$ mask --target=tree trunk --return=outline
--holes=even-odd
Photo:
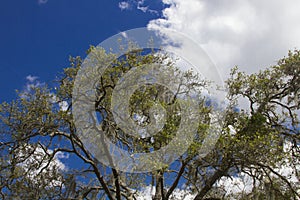
[[[163,187],[164,187],[163,182],[163,172],[161,171],[159,171],[156,177],[156,187],[155,194],[153,198],[153,200],[164,200]]]

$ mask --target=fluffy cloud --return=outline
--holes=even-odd
[[[237,197],[242,194],[248,194],[252,192],[254,185],[259,186],[259,181],[254,182],[252,177],[245,173],[242,172],[232,177],[223,177],[214,185],[224,189],[226,196]],[[287,154],[285,159],[281,162],[277,163],[275,168],[272,169],[290,182],[293,187],[299,185],[300,179],[297,174],[300,169],[300,164],[297,160],[297,163],[292,163],[293,158],[294,156],[291,150],[292,146],[292,142],[286,141],[284,143],[284,150]],[[280,178],[275,174],[271,172],[269,176],[264,175],[262,181],[268,182],[270,177],[275,180]]]
[[[67,168],[63,162],[60,160],[68,158],[68,154],[65,154],[61,152],[57,152],[51,161],[49,162],[50,155],[53,154],[53,151],[49,149],[45,150],[44,148],[40,147],[34,147],[28,144],[27,145],[19,147],[18,152],[17,158],[23,161],[17,165],[23,168],[26,172],[26,176],[32,180],[38,182],[41,177],[46,177],[49,181],[47,186],[49,187],[60,186],[62,183],[62,177],[55,174],[67,170]],[[28,152],[32,153],[28,156]]]
[[[226,1],[220,0],[163,0],[164,3],[170,6],[162,11],[164,18],[151,21],[148,26],[153,29],[160,30],[164,28],[171,29],[185,34],[192,38],[204,49],[218,67],[221,74],[224,76],[229,73],[229,69],[236,65],[240,66],[242,70],[249,72],[255,72],[263,67],[276,64],[278,60],[287,54],[288,50],[300,47],[300,28],[299,24],[300,14],[299,10],[300,6],[300,1],[296,0],[278,1],[267,0],[263,1],[254,0],[250,1],[230,0]]]
[[[152,200],[154,195],[155,195],[155,187],[148,186],[144,188],[140,191],[137,191],[137,200]],[[193,200],[196,195],[194,194],[190,194],[190,191],[186,190],[175,189],[172,196],[171,195],[171,199],[191,200]]]
[[[229,199],[238,199],[247,194],[250,194],[253,190],[254,185],[258,187],[261,181],[267,182],[270,177],[275,180],[279,178],[276,174],[270,172],[269,176],[264,175],[260,181],[256,180],[254,183],[253,177],[249,176],[248,173],[240,172],[235,174],[230,177],[223,177],[213,185],[219,189],[215,191],[221,192],[224,195]],[[294,163],[289,162],[293,159],[293,155],[291,151],[292,145],[289,141],[284,141],[284,150],[287,154],[283,162],[277,163],[273,170],[288,180],[293,186],[297,186],[300,182],[300,178],[297,177],[297,173],[300,169],[300,162]],[[155,193],[155,187],[147,186],[141,190],[137,191],[137,200],[151,200]],[[192,200],[197,195],[191,193],[191,191],[183,189],[175,189],[172,197],[175,199]],[[252,170],[248,169],[252,174],[256,174]]]
[[[253,179],[248,175],[244,173],[240,173],[239,176],[234,176],[229,178],[227,177],[222,177],[215,185],[220,188],[223,188],[226,193],[224,194],[227,196],[236,195],[240,193],[244,193],[248,194],[252,191],[254,182],[253,183]]]
[[[28,145],[24,148],[25,147],[20,148],[19,152],[19,156],[21,157],[26,156],[22,151],[27,152],[32,151],[33,153],[19,165],[21,166],[26,170],[31,170],[31,175],[34,176],[38,174],[48,163],[48,160],[44,158],[53,153],[53,151],[48,149],[47,151],[40,147],[35,148],[29,145]],[[55,169],[63,171],[66,170],[66,166],[58,159],[61,159],[68,158],[68,155],[61,152],[57,152],[54,157],[48,166],[50,170]],[[40,168],[31,169],[33,168],[29,167],[32,165],[34,164]]]

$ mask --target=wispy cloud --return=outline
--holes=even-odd
[[[149,7],[148,6],[144,6],[144,2],[146,1],[143,0],[138,0],[137,3],[137,9],[143,11],[143,12],[147,12],[149,9]]]
[[[132,8],[136,8],[136,9],[141,11],[145,13],[147,12],[157,14],[158,16],[158,11],[154,10],[149,8],[149,6],[145,5],[145,0],[127,0],[129,1],[125,1],[119,2],[119,8],[122,10],[130,10]]]
[[[27,83],[26,83],[24,91],[26,93],[30,93],[33,89],[41,86],[45,84],[41,83],[38,79],[39,79],[39,77],[31,75],[27,75],[29,76],[26,76]]]
[[[122,10],[127,10],[131,7],[130,6],[129,2],[122,1],[124,2],[119,2],[119,8]]]
[[[26,78],[27,81],[32,82],[33,82],[39,78],[36,76],[28,75]]]
[[[34,90],[36,88],[42,87],[46,84],[44,83],[39,81],[39,77],[31,75],[27,75],[25,79],[26,79],[26,83],[23,89],[20,94],[21,98],[27,98],[29,94],[31,94]]]
[[[137,9],[140,10],[145,13],[148,12],[153,13],[158,15],[158,11],[154,10],[149,8],[149,6],[145,6],[145,0],[138,0],[137,3]]]

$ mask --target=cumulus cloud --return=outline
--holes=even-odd
[[[252,177],[245,173],[241,172],[232,177],[223,177],[214,185],[224,189],[226,196],[234,196],[236,197],[241,194],[250,194],[253,190],[254,186],[259,186],[259,181],[254,182]],[[278,162],[274,168],[272,169],[279,174],[291,183],[292,186],[296,186],[300,184],[300,178],[296,175],[300,168],[299,162],[293,163],[290,161],[293,160],[293,154],[291,151],[292,143],[288,141],[284,141],[284,150],[287,154],[285,159],[281,162]],[[268,176],[264,175],[262,181],[268,182],[270,177],[275,180],[279,178],[277,174],[272,173]]]
[[[34,181],[38,181],[41,177],[47,177],[49,178],[48,187],[52,187],[59,186],[62,184],[62,177],[58,176],[54,175],[59,172],[66,171],[67,169],[66,165],[60,160],[63,159],[67,159],[69,155],[62,152],[60,152],[56,153],[53,159],[49,162],[50,155],[54,152],[53,151],[49,149],[45,150],[44,148],[37,146],[39,147],[34,147],[30,145],[26,144],[28,145],[23,146],[18,149],[17,148],[18,152],[17,159],[24,160],[17,165],[21,167],[26,171],[26,176],[32,180]],[[51,173],[48,175],[53,175],[55,179],[51,179],[51,177],[45,176],[47,173]],[[33,152],[28,156],[27,154],[28,152]],[[26,159],[22,158],[26,157]]]
[[[267,176],[267,175],[260,176],[263,179],[254,181],[253,177],[248,174],[250,173],[240,172],[239,173],[235,173],[230,176],[223,177],[213,185],[218,189],[215,191],[221,192],[220,194],[224,195],[227,199],[239,199],[246,195],[246,194],[250,194],[253,190],[254,186],[257,187],[264,182],[268,182],[270,177],[275,180],[279,178],[277,174],[271,173]],[[278,162],[273,169],[281,176],[285,178],[294,186],[300,185],[300,179],[297,175],[297,173],[300,169],[300,164],[299,162],[292,164],[290,160],[293,160],[293,154],[291,151],[292,143],[288,141],[284,141],[284,150],[287,154],[286,160],[285,158],[282,162]],[[171,200],[172,199],[192,200],[196,195],[188,189],[177,189],[173,192]],[[147,186],[140,190],[136,191],[137,195],[137,200],[151,200],[155,193],[155,187]],[[255,174],[255,168],[247,170],[252,172],[249,174]]]
[[[241,193],[250,194],[253,189],[254,182],[252,178],[248,175],[242,172],[237,176],[229,177],[231,178],[226,177],[222,177],[215,185],[220,188],[223,188],[226,193],[224,194],[227,196],[237,195],[237,194]]]
[[[49,149],[46,151],[41,147],[37,147],[35,148],[29,145],[28,145],[24,148],[19,150],[19,155],[20,157],[24,156],[22,151],[32,151],[32,149],[34,149],[33,153],[19,165],[21,166],[28,171],[28,170],[32,170],[30,172],[31,176],[34,176],[40,173],[43,168],[48,164],[48,161],[44,158],[53,153],[53,151]],[[49,169],[55,169],[63,171],[67,169],[64,163],[62,163],[60,159],[68,158],[68,155],[61,152],[57,152],[51,161],[49,165]],[[33,165],[34,164],[40,167],[34,169],[29,166]],[[42,161],[42,164],[38,163]]]
[[[152,200],[154,195],[155,195],[155,187],[148,186],[139,191],[137,191],[137,195],[136,199],[139,200]],[[190,191],[188,190],[175,189],[172,195],[171,194],[171,199],[191,200],[193,200],[196,195],[194,194],[190,194]]]
[[[250,73],[255,72],[263,67],[273,65],[281,58],[287,54],[288,50],[300,47],[300,28],[298,19],[300,19],[300,1],[296,0],[278,1],[267,0],[263,1],[254,0],[250,1],[230,0],[226,1],[220,0],[163,0],[163,3],[170,6],[163,10],[163,18],[157,19],[152,21],[148,24],[149,28],[158,30],[171,29],[185,34],[193,39],[203,48],[218,67],[221,74],[229,74],[229,69],[237,65],[243,70]]]

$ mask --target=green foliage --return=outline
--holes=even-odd
[[[169,167],[165,166],[160,170],[149,173],[134,174],[126,173],[104,166],[96,161],[77,136],[72,114],[72,95],[75,78],[84,61],[79,57],[70,57],[70,66],[66,68],[57,80],[58,88],[37,87],[26,93],[20,93],[19,98],[9,103],[1,103],[0,108],[0,194],[3,199],[132,199],[137,196],[137,190],[150,184],[156,188],[155,199],[171,199],[176,188],[189,189],[195,196],[196,200],[211,197],[241,199],[294,199],[299,198],[299,186],[278,172],[279,165],[289,164],[299,176],[300,151],[299,146],[299,125],[300,51],[291,52],[276,65],[251,75],[239,71],[237,67],[232,69],[231,76],[227,81],[229,105],[223,109],[225,113],[221,136],[213,150],[203,158],[198,155],[210,127],[212,127],[212,107],[206,104],[208,98],[201,93],[210,84],[192,71],[182,72],[174,66],[175,62],[166,54],[158,54],[154,50],[148,54],[132,49],[125,50],[124,56],[120,57],[104,50],[91,46],[87,53],[93,55],[88,58],[103,65],[111,64],[95,84],[97,97],[95,101],[95,110],[101,115],[102,119],[100,127],[115,144],[134,153],[139,152],[150,152],[164,147],[173,139],[181,120],[180,94],[195,94],[199,100],[198,110],[201,114],[197,133],[188,151]],[[139,68],[152,63],[156,63],[173,72],[173,77],[181,81],[177,94],[171,93],[167,87],[156,84],[149,84],[138,88],[130,98],[130,114],[133,119],[136,115],[140,117],[136,122],[145,127],[152,122],[151,107],[158,104],[167,111],[165,124],[162,130],[153,137],[137,138],[127,134],[116,124],[111,110],[112,94],[120,78],[133,68]],[[247,174],[257,183],[250,193],[243,192],[229,196],[216,184],[223,177],[234,177],[241,172]],[[69,166],[67,170],[58,168],[58,156],[61,152],[67,154],[78,162],[78,166]],[[59,107],[64,102],[68,104],[68,109],[64,110]],[[292,144],[288,151],[283,147],[286,142]],[[94,66],[86,66],[90,71],[94,70]],[[242,98],[248,104],[240,104]]]

